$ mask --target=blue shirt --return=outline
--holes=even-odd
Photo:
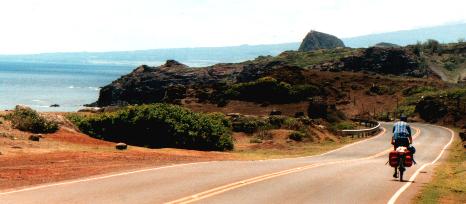
[[[411,136],[411,129],[408,123],[407,123],[403,121],[399,121],[395,123],[393,129],[394,139],[405,138],[407,138]]]

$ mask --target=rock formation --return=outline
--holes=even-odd
[[[377,73],[400,75],[408,76],[421,77],[426,75],[428,70],[419,69],[419,63],[417,57],[412,53],[404,49],[400,48],[387,48],[371,47],[366,49],[365,49],[360,53],[344,58],[339,62],[343,64],[342,66],[342,70],[351,71],[369,71]]]
[[[90,105],[105,106],[116,105],[139,104],[161,102],[170,102],[184,97],[189,86],[199,86],[219,83],[221,81],[234,80],[242,69],[242,66],[237,66],[233,64],[221,64],[210,67],[202,68],[192,68],[173,60],[168,60],[164,65],[157,67],[150,67],[146,65],[142,65],[129,74],[122,77],[101,89],[99,98],[96,104]]]
[[[331,49],[339,47],[343,47],[345,46],[342,40],[332,35],[327,34],[312,30],[312,31],[307,34],[300,46],[299,51],[311,51],[319,49]]]

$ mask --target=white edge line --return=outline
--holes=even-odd
[[[163,169],[175,167],[185,166],[197,164],[209,163],[218,162],[216,161],[207,161],[205,162],[195,162],[191,163],[179,164],[164,166],[152,168],[126,172],[108,175],[98,177],[94,177],[83,179],[74,180],[68,181],[49,184],[40,185],[32,187],[16,190],[4,192],[0,192],[0,196],[16,193],[21,192],[40,189],[50,187],[69,184],[79,183],[89,181],[97,180],[127,175],[137,173],[146,172],[150,171]]]
[[[207,161],[205,162],[197,162],[164,166],[153,168],[139,170],[133,171],[114,174],[97,177],[94,177],[83,179],[74,180],[49,184],[45,184],[11,191],[3,192],[0,191],[0,196],[16,193],[34,190],[50,187],[64,185],[84,182],[109,178],[137,173],[163,169],[177,167],[192,165],[203,164],[209,163],[220,162],[221,161]],[[370,140],[374,139],[383,135],[385,135],[383,131],[376,136],[346,145],[337,149],[326,152],[318,155],[299,157],[291,158],[287,158],[259,160],[251,160],[255,162],[258,161],[268,161],[288,159],[297,159],[308,158],[326,155],[354,145]],[[386,128],[380,127],[382,130]]]
[[[448,128],[443,127],[439,126],[431,125],[429,126],[439,127],[447,130],[450,131],[451,135],[451,138],[449,142],[443,148],[440,153],[435,160],[430,163],[427,163],[421,166],[410,178],[407,183],[400,188],[390,199],[387,203],[388,204],[395,204],[400,195],[411,185],[414,180],[423,169],[428,166],[431,165],[435,164],[441,157],[448,146],[453,142],[455,134],[455,132]]]

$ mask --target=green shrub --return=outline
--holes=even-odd
[[[421,93],[432,92],[436,91],[438,90],[434,87],[430,86],[414,86],[403,90],[402,92],[404,96],[410,96]]]
[[[260,102],[264,101],[277,102],[281,102],[285,100],[289,97],[291,88],[290,84],[284,82],[280,82],[272,77],[264,77],[252,82],[240,83],[233,85],[230,89],[226,91],[227,95],[235,99],[245,100],[250,101],[256,101]]]
[[[308,112],[308,116],[313,119],[322,118],[326,118],[329,110],[328,104],[323,101],[317,100],[311,100],[309,103],[307,111]]]
[[[321,91],[318,87],[309,84],[297,85],[291,85],[285,82],[281,82],[274,78],[270,77],[264,77],[255,81],[235,84],[225,91],[225,96],[231,99],[236,99],[248,101],[260,102],[283,103],[295,102],[304,100],[311,96],[319,95]]]
[[[443,67],[449,71],[452,71],[457,68],[457,64],[456,64],[452,62],[445,62],[443,66],[445,66]]]
[[[440,43],[436,40],[432,39],[428,39],[427,41],[423,43],[423,47],[424,49],[428,49],[431,53],[435,53],[439,51],[440,49]]]
[[[203,150],[229,150],[233,149],[233,144],[231,135],[229,129],[229,121],[220,114],[205,114],[193,112],[179,106],[167,104],[155,104],[151,105],[131,106],[110,113],[104,113],[92,116],[80,117],[74,114],[67,117],[76,124],[80,130],[94,137],[112,141],[123,142],[136,145],[152,147],[173,147]]]
[[[277,129],[281,128],[287,118],[286,116],[271,116],[268,118],[268,122],[269,124],[272,128]]]
[[[58,131],[58,123],[54,121],[48,120],[42,116],[36,111],[28,107],[17,106],[12,113],[5,117],[11,121],[14,128],[24,131],[27,131],[35,133],[52,133]]]
[[[394,88],[386,86],[380,85],[382,86],[377,85],[373,85],[366,93],[368,95],[392,95],[397,92],[396,91]]]
[[[403,105],[398,108],[398,113],[408,116],[412,116],[414,114],[416,106],[414,105]]]
[[[242,132],[251,134],[252,133],[256,132],[260,129],[266,129],[269,127],[268,123],[264,120],[259,118],[253,117],[242,117],[232,123],[233,131],[238,132]]]
[[[347,121],[341,121],[343,122],[339,122],[332,125],[331,128],[333,131],[348,130],[355,129],[356,127],[353,122]]]
[[[300,130],[305,128],[305,126],[299,119],[293,118],[286,118],[283,123],[283,127],[287,128],[285,129],[296,130]]]
[[[290,139],[296,141],[303,141],[303,138],[306,137],[305,133],[299,132],[300,131],[295,131],[291,133],[288,137]]]
[[[290,95],[296,100],[303,100],[309,97],[314,96],[320,95],[321,92],[319,88],[316,86],[308,84],[304,84],[302,85],[296,85],[292,87]]]

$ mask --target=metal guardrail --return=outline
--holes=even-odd
[[[367,125],[368,123],[373,125],[373,127],[365,129],[347,130],[341,130],[341,134],[344,136],[352,135],[350,136],[355,137],[353,136],[363,137],[373,135],[379,132],[381,127],[381,125],[379,122],[375,121],[364,121]]]

